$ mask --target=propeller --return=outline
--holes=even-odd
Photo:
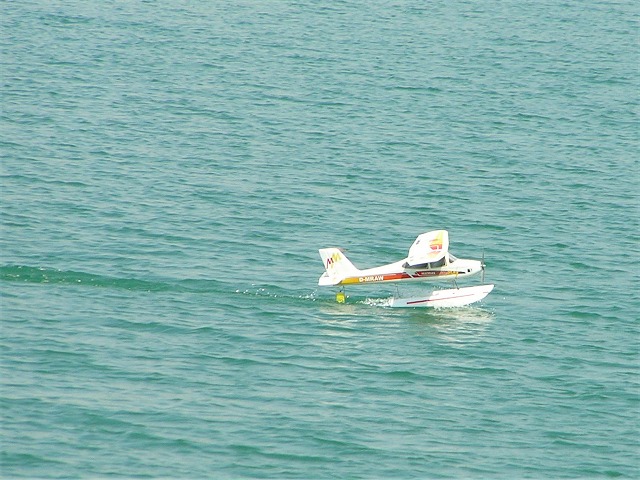
[[[481,281],[483,285],[485,282],[485,266],[486,268],[485,259],[485,253],[484,249],[483,249],[481,261],[481,267],[482,271],[481,276]]]

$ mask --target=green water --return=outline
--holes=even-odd
[[[288,2],[5,2],[0,5],[1,116],[0,125],[2,231],[1,240],[0,475],[5,478],[584,478],[640,476],[640,343],[638,283],[639,156],[638,9],[634,2],[580,2]],[[383,307],[392,290],[384,287],[351,288],[347,305],[335,304],[333,290],[316,287],[323,270],[318,248],[344,246],[354,264],[363,268],[400,260],[419,232],[448,228],[454,255],[485,259],[494,291],[478,306],[446,310],[402,310]]]

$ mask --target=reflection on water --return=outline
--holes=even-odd
[[[384,322],[389,325],[397,326],[408,323],[418,334],[431,336],[435,334],[449,342],[459,344],[467,343],[471,337],[476,339],[484,335],[488,326],[492,323],[495,317],[495,313],[483,307],[481,303],[459,308],[389,308],[392,297],[383,298],[348,298],[347,303],[337,303],[332,300],[323,301],[320,310],[323,315],[321,322],[333,326],[353,327],[357,322],[363,321]]]
[[[493,321],[496,315],[493,312],[478,306],[466,306],[468,307],[421,310],[413,309],[408,316],[408,320],[417,328],[431,332],[437,332],[444,339],[448,342],[461,344],[468,343],[470,336],[477,340],[485,334],[488,327]]]

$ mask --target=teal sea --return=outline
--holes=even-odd
[[[0,478],[352,479],[497,478],[640,478],[639,69],[640,6],[634,1],[338,1],[22,1],[0,3],[0,206]],[[485,258],[493,291],[482,303],[459,309],[392,309],[385,306],[394,289],[384,286],[351,287],[347,304],[336,304],[333,290],[316,286],[324,270],[317,249],[340,245],[358,267],[370,267],[402,259],[418,233],[441,228],[450,230],[451,252],[461,258]]]

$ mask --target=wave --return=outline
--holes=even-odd
[[[55,269],[53,268],[18,265],[0,266],[0,281],[12,282],[17,283],[67,285],[121,289],[135,291],[145,291],[152,292],[175,291],[202,293],[209,293],[220,289],[220,283],[215,280],[195,280],[191,279],[181,280],[146,280],[130,278],[115,277],[76,271]]]

